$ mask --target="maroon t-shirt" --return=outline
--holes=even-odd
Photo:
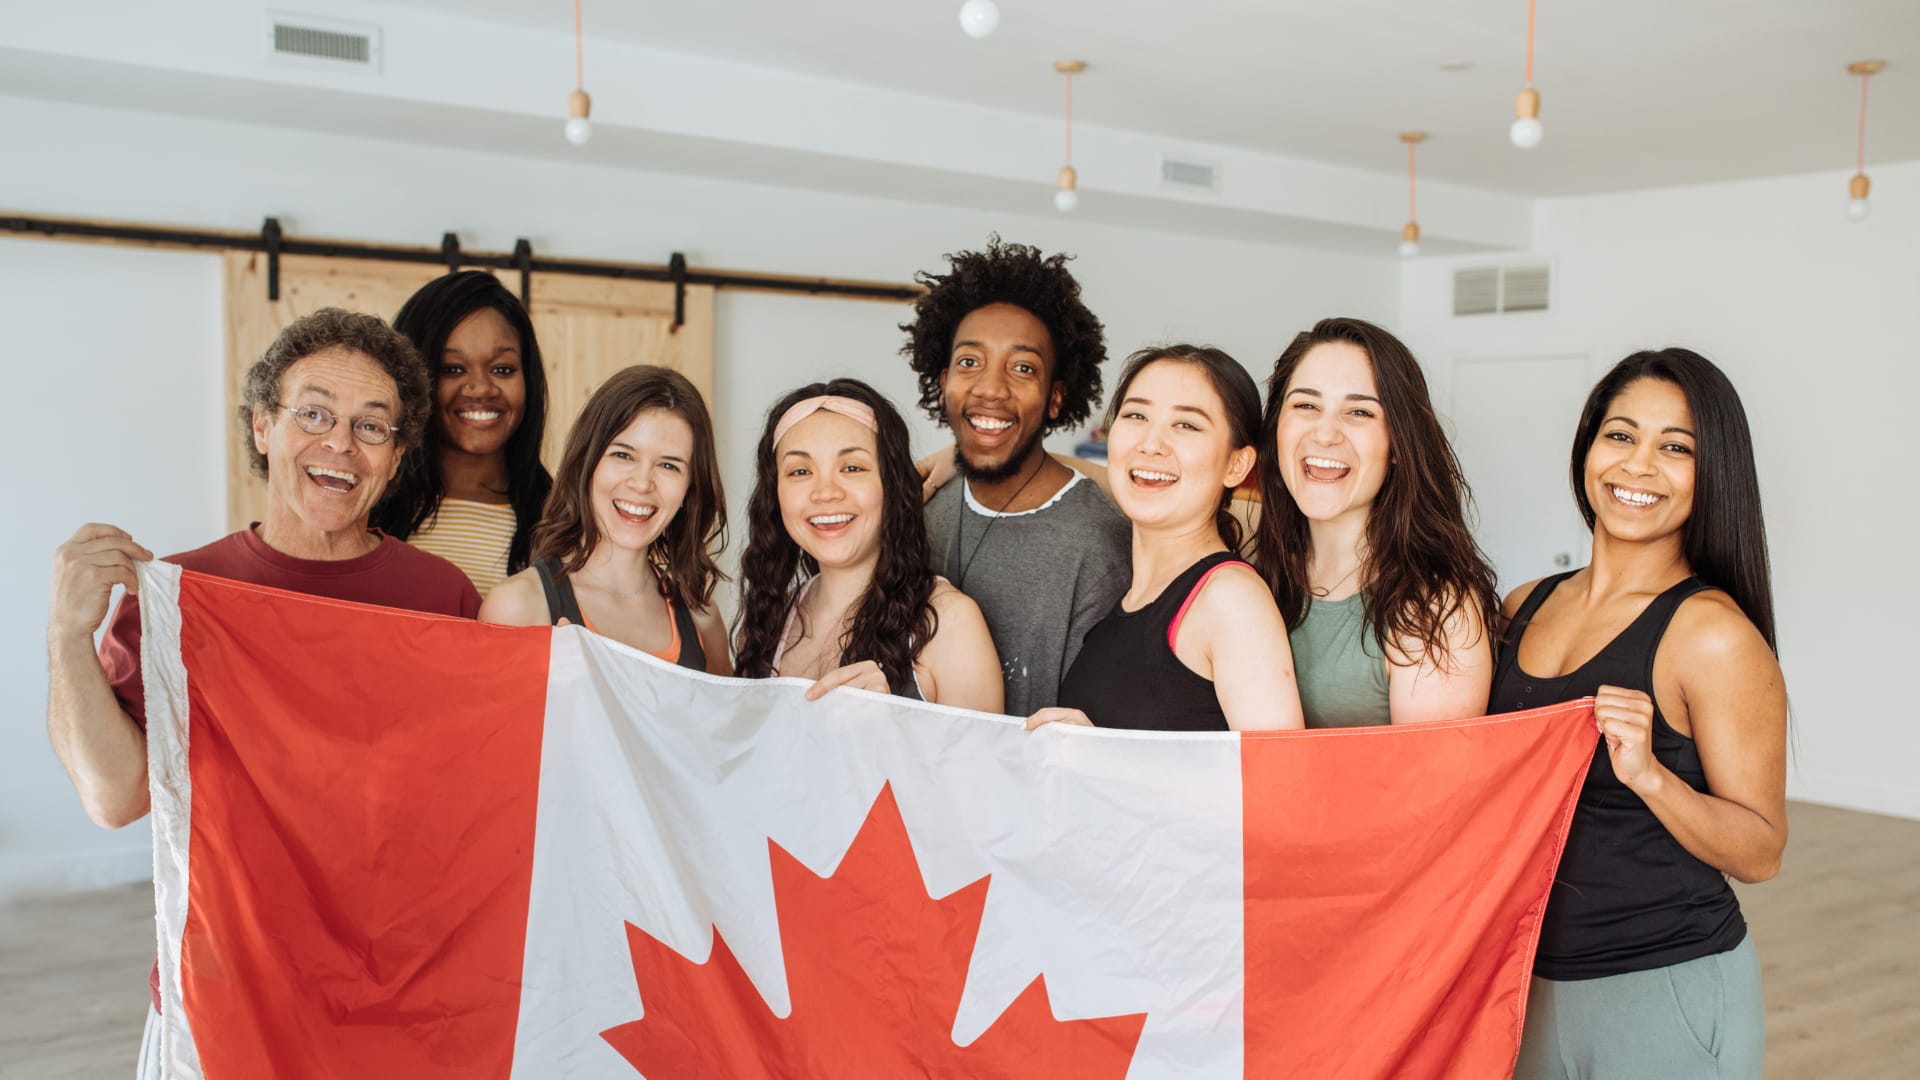
[[[271,548],[249,527],[200,548],[166,557],[166,561],[210,575],[329,598],[467,618],[476,617],[481,599],[468,577],[450,561],[375,531],[381,542],[371,553],[352,559],[334,561],[298,559]],[[140,664],[141,629],[137,599],[126,596],[115,610],[98,652],[108,679],[122,707],[138,723],[145,727],[144,686]],[[154,1009],[160,1008],[157,960],[149,979]]]

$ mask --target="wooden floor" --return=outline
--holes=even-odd
[[[1763,964],[1769,1023],[1767,1076],[1773,1080],[1904,1080],[1920,1076],[1920,823],[1796,803],[1791,810],[1792,837],[1782,874],[1764,885],[1738,888]],[[0,914],[0,1080],[116,1080],[131,1074],[148,998],[145,979],[154,949],[151,888],[143,885],[24,903]]]

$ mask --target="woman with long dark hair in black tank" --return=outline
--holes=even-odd
[[[1786,840],[1785,789],[1786,694],[1776,656],[1768,561],[1751,438],[1739,398],[1724,374],[1699,354],[1676,348],[1634,354],[1615,366],[1588,397],[1574,441],[1571,476],[1575,496],[1594,536],[1589,566],[1521,586],[1506,599],[1507,627],[1488,711],[1518,710],[1593,695],[1600,736],[1545,913],[1517,1078],[1760,1077],[1765,1038],[1759,967],[1727,875],[1751,884],[1777,873]]]
[[[1029,729],[1051,722],[1125,728],[1200,731],[1300,728],[1302,717],[1285,625],[1261,576],[1237,556],[1240,526],[1228,509],[1232,491],[1254,466],[1260,414],[1258,389],[1245,369],[1220,349],[1176,345],[1136,352],[1125,366],[1109,412],[1109,472],[1115,501],[1132,523],[1131,585],[1109,615],[1089,631],[1060,688],[1059,707],[1042,709],[1028,719]]]

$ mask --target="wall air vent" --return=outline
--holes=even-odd
[[[1457,270],[1454,276],[1453,313],[1457,316],[1498,313],[1499,308],[1499,283],[1500,271],[1496,269]]]
[[[380,71],[381,31],[376,25],[297,13],[269,12],[269,55],[272,62],[342,71],[349,70]]]
[[[1220,168],[1218,164],[1177,157],[1163,153],[1159,159],[1161,184],[1169,188],[1218,192]]]
[[[1551,273],[1547,265],[1465,269],[1455,271],[1453,286],[1453,315],[1458,316],[1548,311],[1551,303]]]

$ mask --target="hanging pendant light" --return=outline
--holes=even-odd
[[[570,94],[568,100],[568,119],[565,124],[564,131],[567,141],[576,146],[584,145],[590,140],[592,133],[590,120],[591,98],[584,88],[580,0],[574,0],[574,17],[576,64],[576,87]]]
[[[1871,77],[1881,71],[1885,66],[1883,61],[1872,60],[1857,62],[1849,65],[1847,71],[1861,78],[1861,98],[1857,144],[1857,164],[1856,173],[1849,181],[1849,200],[1846,210],[1847,217],[1854,222],[1863,221],[1870,213],[1868,197],[1871,183],[1864,170],[1864,153],[1866,132],[1868,85]]]
[[[1399,138],[1407,145],[1409,181],[1409,219],[1402,232],[1402,241],[1398,249],[1401,257],[1412,258],[1419,254],[1420,227],[1417,222],[1415,155],[1417,145],[1427,138],[1426,132],[1403,132]]]
[[[1058,173],[1054,205],[1059,212],[1071,212],[1078,206],[1077,173],[1072,164],[1072,77],[1084,71],[1087,65],[1082,61],[1072,60],[1055,61],[1054,69],[1065,77],[1066,87],[1065,131],[1065,163]]]
[[[997,4],[992,0],[965,0],[959,10],[959,22],[964,32],[972,38],[980,39],[992,34],[999,24],[1000,14]]]
[[[1516,97],[1516,117],[1509,129],[1510,140],[1517,148],[1530,149],[1538,145],[1543,138],[1543,128],[1539,119],[1540,95],[1533,85],[1533,68],[1535,0],[1528,0],[1528,16],[1525,87]]]

